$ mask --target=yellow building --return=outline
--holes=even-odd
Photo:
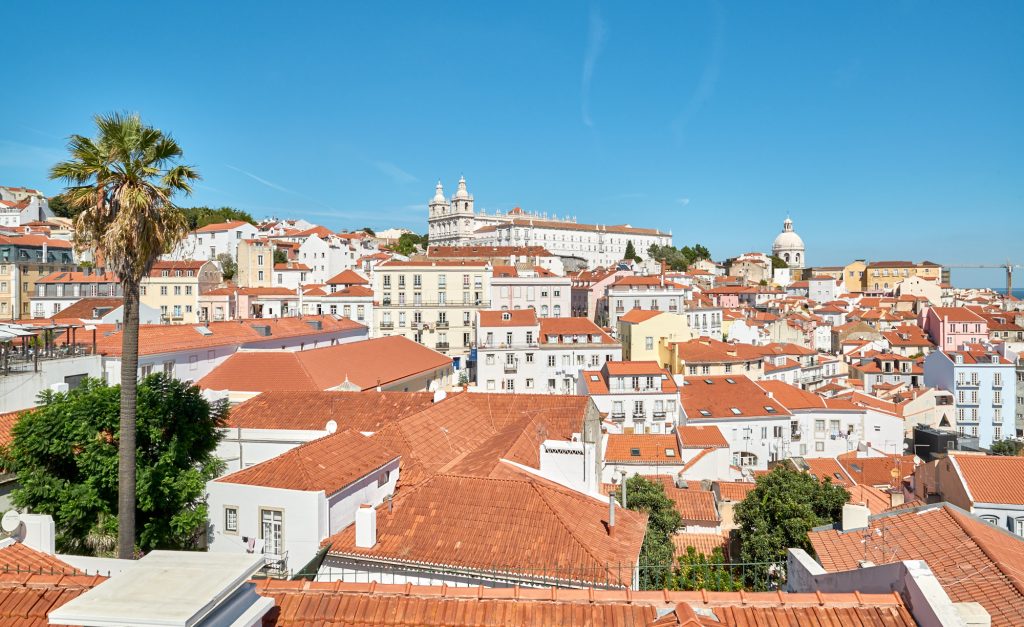
[[[140,299],[142,303],[159,311],[162,322],[176,324],[195,324],[199,323],[199,295],[216,288],[222,284],[222,274],[217,264],[211,261],[186,260],[182,261],[158,261],[140,285]]]
[[[863,292],[865,281],[865,273],[867,266],[866,260],[856,260],[843,268],[842,277],[844,281],[845,289],[847,293],[856,294]]]
[[[926,261],[917,264],[907,261],[878,261],[867,264],[864,275],[863,291],[870,292],[894,293],[898,285],[906,278],[917,276],[927,280],[941,281],[942,269],[941,265]]]
[[[618,318],[618,338],[622,345],[624,361],[654,361],[664,365],[665,361],[662,357],[668,350],[668,343],[692,340],[693,335],[685,316],[665,311],[634,309]]]
[[[74,264],[72,245],[68,241],[51,238],[37,234],[17,234],[11,233],[0,235],[0,320],[9,320],[31,318],[31,300],[37,289],[36,282],[40,279],[58,271],[75,271],[80,269]]]

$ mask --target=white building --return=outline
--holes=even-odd
[[[174,260],[196,259],[201,260],[215,260],[220,254],[227,254],[237,261],[237,250],[240,240],[255,238],[259,232],[256,227],[244,221],[230,221],[223,223],[217,223],[204,226],[190,233],[167,257]]]
[[[399,456],[372,439],[352,431],[344,431],[315,440],[261,463],[208,482],[207,487],[210,521],[208,539],[210,552],[263,553],[270,570],[276,574],[292,574],[306,566],[318,552],[324,539],[354,523],[359,509],[365,505],[376,507],[393,494],[399,475]]]
[[[578,384],[578,393],[590,396],[603,414],[607,414],[606,424],[610,433],[641,434],[665,434],[673,432],[682,415],[678,387],[670,373],[653,361],[610,361],[603,364],[600,369],[584,370]]]
[[[15,187],[8,187],[0,186],[0,227],[16,227],[38,221],[46,221],[55,215],[49,207],[48,200],[43,193],[35,189]]]
[[[356,268],[358,259],[367,253],[351,245],[349,241],[332,235],[323,237],[314,233],[304,239],[299,247],[297,260],[309,267],[308,282],[318,284],[324,283],[330,278],[344,271]]]
[[[523,268],[516,265],[494,265],[491,281],[491,308],[505,310],[534,309],[540,317],[571,317],[571,299],[572,281],[569,277],[559,276],[541,267],[526,264]]]
[[[445,198],[442,185],[438,183],[434,198],[430,201],[428,213],[429,239],[432,244],[451,245],[524,246],[542,246],[557,256],[581,258],[590,267],[613,265],[623,259],[627,246],[631,241],[637,254],[644,256],[651,245],[671,245],[672,236],[655,229],[636,228],[630,225],[590,225],[577,223],[574,218],[525,212],[517,207],[506,213],[475,212],[473,196],[468,192],[464,178],[459,181],[457,193],[449,200]]]
[[[826,303],[838,300],[841,295],[845,290],[843,281],[827,275],[815,275],[807,279],[808,289],[808,298],[817,303]]]
[[[283,287],[288,289],[295,290],[309,281],[310,268],[304,264],[296,262],[288,262],[284,263],[275,263],[272,276],[272,287]]]
[[[934,350],[924,360],[924,383],[926,387],[937,387],[954,393],[956,406],[956,418],[957,428],[961,435],[977,437],[979,446],[987,449],[994,442],[1015,435],[1016,390],[1015,386],[1016,376],[1014,364],[996,352],[984,349],[981,345],[968,345],[972,349],[953,352]]]
[[[507,311],[480,311],[477,318],[477,371],[476,378],[478,391],[517,393],[576,394],[580,373],[584,368],[596,369],[606,362],[621,360],[622,347],[590,320],[583,318],[538,318],[534,309]]]
[[[624,276],[619,278],[607,288],[608,316],[608,327],[617,328],[618,318],[627,312],[636,309],[648,311],[666,311],[672,313],[681,313],[685,308],[685,301],[689,291],[682,284],[667,280],[664,275],[655,275],[651,276]],[[697,332],[691,321],[691,329]]]

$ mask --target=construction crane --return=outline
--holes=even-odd
[[[947,269],[957,268],[968,269],[1003,269],[1006,273],[1006,297],[1012,296],[1013,278],[1013,273],[1015,269],[1024,269],[1024,265],[1018,264],[1014,264],[1008,261],[1004,264],[997,264],[987,265],[983,264],[973,265],[943,265]]]

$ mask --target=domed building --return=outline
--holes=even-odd
[[[805,266],[805,248],[803,240],[793,229],[793,222],[788,216],[784,222],[782,233],[778,234],[773,243],[772,250],[772,254],[778,257],[787,263],[791,269],[803,269]]]

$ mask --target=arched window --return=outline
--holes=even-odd
[[[979,517],[985,522],[994,525],[996,525],[999,519],[995,516],[988,515],[984,515]]]
[[[546,305],[542,305],[541,310],[541,316],[545,318],[548,314],[548,306]]]
[[[795,261],[796,263],[800,263],[801,254],[799,252],[795,254]]]
[[[560,317],[560,305],[554,305],[553,308],[553,316],[556,317]]]
[[[1024,517],[1020,517],[1014,520],[1014,533],[1020,536],[1024,536]]]
[[[785,253],[784,256],[784,261],[788,262],[786,263],[790,262],[790,257],[789,253]]]

